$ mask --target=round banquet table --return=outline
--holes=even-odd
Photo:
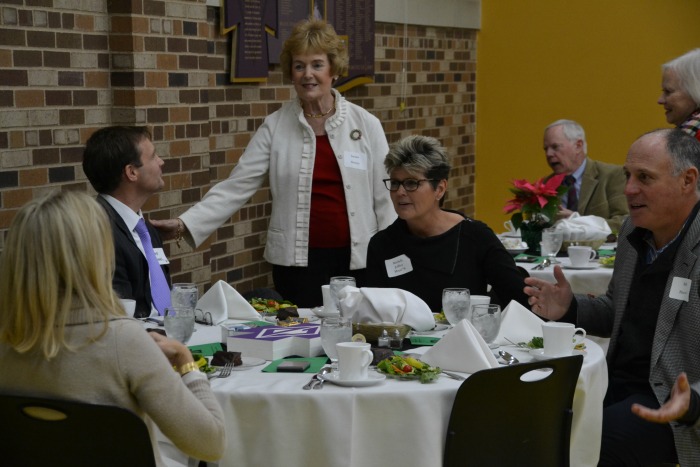
[[[227,437],[226,451],[218,465],[224,467],[248,467],[271,466],[300,467],[351,467],[382,466],[421,467],[441,465],[447,427],[454,399],[461,382],[442,375],[436,382],[428,384],[388,379],[377,385],[366,387],[340,387],[327,382],[321,390],[301,390],[312,374],[305,373],[262,373],[263,365],[232,373],[228,378],[211,380],[212,388],[224,411]],[[602,420],[602,404],[607,385],[607,369],[603,352],[597,344],[587,340],[587,351],[574,398],[571,446],[571,466],[596,466],[598,458]],[[526,351],[506,347],[525,363],[532,358]],[[198,340],[205,338],[207,330],[198,334]]]
[[[567,280],[570,284],[575,294],[591,294],[596,296],[605,294],[609,283],[612,277],[613,269],[601,266],[597,261],[591,261],[588,265],[589,269],[572,269],[570,261],[568,257],[561,257],[557,259]],[[551,282],[555,282],[553,268],[552,266],[542,270],[532,269],[537,265],[533,263],[528,263],[516,262],[517,265],[526,269],[531,276]]]

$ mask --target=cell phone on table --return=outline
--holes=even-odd
[[[308,361],[284,361],[277,366],[277,372],[302,372],[309,368],[310,364]]]
[[[533,263],[539,260],[539,257],[529,256],[528,257],[516,258],[515,260],[516,262],[529,263]]]

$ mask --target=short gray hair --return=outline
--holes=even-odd
[[[690,96],[697,106],[700,106],[700,47],[686,53],[662,65],[662,70],[672,69],[676,73],[679,79],[682,90]]]
[[[558,126],[562,126],[564,134],[568,141],[574,142],[579,139],[581,139],[583,143],[583,149],[584,155],[587,155],[587,143],[584,129],[580,124],[575,121],[566,119],[560,119],[550,124],[545,128],[545,132],[549,129]]]
[[[673,176],[678,176],[689,168],[694,167],[700,170],[700,142],[694,137],[682,130],[678,129],[659,130],[663,132],[666,142],[666,149],[670,156],[672,165],[671,172]],[[697,191],[700,191],[700,177],[698,177]]]
[[[427,179],[436,180],[430,183],[436,188],[439,180],[448,179],[450,166],[446,150],[437,139],[431,137],[419,135],[411,135],[392,145],[389,152],[384,161],[385,168],[388,174],[399,167],[412,174],[424,174]]]

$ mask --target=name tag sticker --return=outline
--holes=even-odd
[[[401,255],[394,258],[385,261],[387,273],[390,278],[398,276],[409,273],[413,270],[410,258],[405,255]]]
[[[678,277],[674,277],[672,283],[671,289],[669,295],[670,298],[681,300],[688,302],[689,300],[690,291],[692,284],[692,280],[687,278]]]
[[[155,255],[157,259],[159,264],[162,265],[169,264],[169,261],[166,256],[164,252],[163,248],[154,248]]]
[[[363,153],[352,152],[346,151],[343,158],[345,167],[350,168],[361,170],[367,170],[367,155]]]

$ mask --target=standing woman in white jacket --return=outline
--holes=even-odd
[[[272,209],[264,257],[272,265],[275,288],[285,298],[303,308],[322,304],[321,285],[328,283],[331,276],[350,275],[355,277],[360,287],[363,283],[367,248],[370,237],[393,222],[396,216],[382,179],[386,176],[382,162],[389,149],[380,121],[364,109],[345,100],[331,85],[348,70],[348,54],[343,42],[326,21],[310,19],[297,24],[285,43],[280,57],[283,74],[293,82],[297,97],[267,117],[254,135],[237,165],[227,179],[215,185],[202,200],[176,219],[152,221],[165,238],[185,238],[191,245],[198,246],[248,201],[268,176],[272,195]]]

